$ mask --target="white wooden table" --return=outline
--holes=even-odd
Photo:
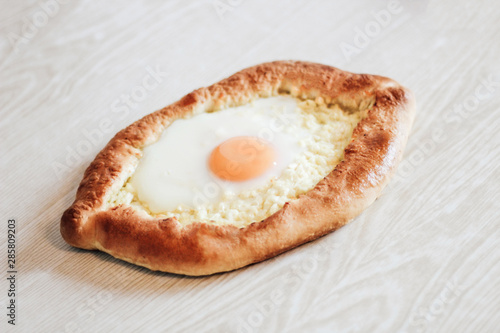
[[[304,1],[284,2],[228,0],[198,2],[182,1],[97,2],[60,0],[2,1],[0,32],[1,233],[2,280],[0,284],[1,332],[462,332],[500,332],[500,5],[498,1]],[[402,165],[390,185],[372,206],[343,229],[271,260],[230,273],[201,278],[192,278],[154,272],[119,261],[105,254],[70,248],[59,235],[59,218],[72,201],[84,169],[115,132],[144,115],[173,102],[194,89],[211,84],[245,67],[281,58],[314,61],[353,71],[389,76],[412,89],[417,97],[418,113]],[[16,326],[8,324],[7,240],[9,219],[16,220]]]

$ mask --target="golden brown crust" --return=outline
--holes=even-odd
[[[187,95],[179,101],[139,120],[117,134],[97,156],[86,171],[77,192],[75,202],[63,215],[61,222],[61,234],[70,245],[86,249],[99,249],[121,259],[156,270],[189,275],[205,275],[232,270],[272,257],[294,247],[315,239],[344,225],[375,200],[397,167],[409,134],[415,108],[413,94],[394,81],[380,76],[350,73],[324,65],[293,61],[277,61],[248,68],[207,88],[201,88]],[[346,109],[358,107],[369,99],[374,99],[374,104],[368,111],[367,117],[355,128],[352,141],[345,149],[344,160],[309,192],[290,202],[272,216],[243,228],[220,226],[199,222],[183,226],[174,218],[157,219],[124,205],[105,210],[105,200],[115,183],[124,177],[126,171],[140,156],[142,147],[155,141],[163,130],[174,120],[200,108],[206,110],[245,103],[254,98],[267,96],[287,91],[293,95],[308,98],[322,97],[343,105]]]

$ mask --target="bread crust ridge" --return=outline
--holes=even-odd
[[[395,171],[403,153],[415,112],[414,94],[393,80],[381,76],[349,73],[330,66],[300,61],[276,61],[247,68],[209,87],[197,89],[176,102],[137,121],[115,135],[85,171],[73,204],[63,214],[60,226],[61,233],[67,244],[84,249],[103,251],[123,260],[155,270],[194,276],[206,275],[233,270],[270,258],[335,230],[352,220],[377,198]],[[273,215],[242,228],[199,222],[183,225],[174,218],[160,219],[141,212],[128,205],[106,208],[106,199],[116,188],[116,184],[123,184],[128,171],[138,162],[143,147],[156,141],[162,132],[174,120],[192,113],[244,104],[256,98],[272,96],[280,93],[286,93],[303,98],[321,98],[340,104],[346,109],[357,108],[371,98],[373,105],[354,130],[352,140],[344,150],[344,159],[310,191],[287,203]]]

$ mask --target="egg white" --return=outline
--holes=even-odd
[[[263,98],[242,106],[225,109],[217,112],[200,114],[190,118],[176,120],[165,130],[158,141],[143,149],[143,156],[130,182],[136,192],[137,198],[153,213],[162,213],[182,207],[193,208],[219,201],[222,196],[234,195],[246,190],[257,188],[280,176],[284,169],[293,162],[304,149],[300,142],[311,134],[300,126],[301,119],[296,111],[298,107],[296,98],[281,96]],[[240,136],[253,136],[270,142],[276,153],[275,163],[263,175],[247,181],[235,182],[221,180],[210,172],[207,161],[213,149],[226,140]]]

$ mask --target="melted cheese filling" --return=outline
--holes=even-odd
[[[294,200],[311,189],[321,180],[332,171],[343,158],[344,149],[351,140],[352,133],[357,124],[366,114],[372,104],[368,103],[357,110],[344,111],[336,104],[327,104],[320,96],[314,100],[309,99],[303,100],[296,99],[297,106],[293,111],[296,119],[288,130],[293,131],[306,132],[310,135],[300,137],[301,151],[294,157],[292,162],[286,165],[280,174],[256,186],[236,192],[222,188],[214,201],[208,193],[198,201],[196,207],[189,205],[180,204],[173,208],[165,211],[153,211],[149,208],[149,204],[145,199],[140,200],[136,189],[133,185],[133,171],[122,187],[110,195],[106,208],[113,207],[122,204],[129,205],[142,212],[158,218],[176,217],[179,222],[184,225],[195,222],[203,222],[224,225],[230,224],[239,227],[244,227],[254,222],[263,220],[283,207],[286,202]]]

